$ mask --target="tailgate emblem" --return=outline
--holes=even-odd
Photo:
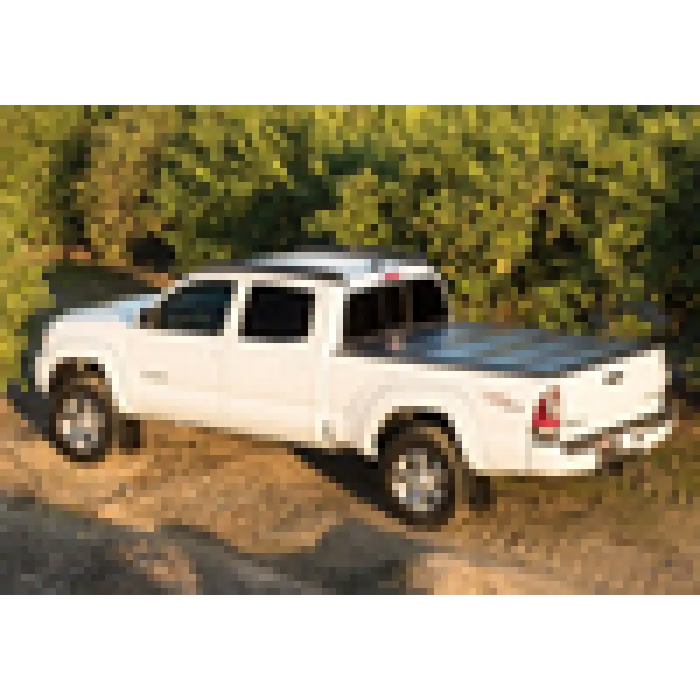
[[[620,383],[623,377],[623,373],[620,371],[612,371],[603,377],[603,384],[608,385],[616,385]]]

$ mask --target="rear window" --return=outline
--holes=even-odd
[[[343,319],[344,333],[344,342],[354,342],[362,339],[380,336],[389,331],[402,331],[429,324],[447,321],[448,309],[444,293],[440,283],[432,279],[418,279],[394,283],[351,294],[346,302]]]

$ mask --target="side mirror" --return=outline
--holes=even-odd
[[[158,307],[149,307],[142,310],[139,315],[139,327],[145,329],[151,329],[156,327],[158,315]]]

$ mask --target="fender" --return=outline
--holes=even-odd
[[[131,414],[130,388],[126,371],[126,363],[123,355],[115,344],[92,339],[68,337],[62,337],[56,339],[48,349],[47,355],[42,355],[39,370],[37,374],[38,384],[42,391],[48,391],[51,375],[57,366],[68,360],[83,360],[98,364],[103,370],[109,383],[114,401],[119,411],[125,414]]]
[[[395,387],[385,385],[369,397],[363,406],[358,406],[359,427],[355,434],[356,438],[355,442],[360,448],[362,453],[371,458],[378,458],[376,439],[387,419],[395,413],[413,410],[441,414],[451,421],[463,453],[474,469],[487,468],[488,462],[485,446],[479,437],[481,431],[478,416],[473,407],[473,403],[468,393],[456,391],[454,386],[433,386],[422,391],[403,387]]]

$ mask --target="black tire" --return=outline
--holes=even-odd
[[[429,528],[441,526],[453,516],[458,502],[461,498],[464,485],[469,483],[469,476],[457,449],[448,436],[439,427],[422,424],[415,424],[405,429],[391,440],[384,450],[380,459],[388,511],[409,525]],[[435,499],[427,497],[410,505],[409,501],[414,501],[409,487],[404,487],[400,473],[409,470],[407,463],[412,453],[423,455],[432,466],[430,470],[436,477]]]
[[[52,395],[49,422],[49,437],[57,451],[74,462],[87,464],[101,462],[116,444],[119,430],[120,419],[114,409],[109,391],[102,379],[98,377],[86,376],[73,379],[56,389]],[[72,403],[76,406],[75,413],[91,414],[97,426],[88,428],[90,439],[71,438],[62,427],[64,421],[69,421],[69,408]],[[79,434],[83,429],[77,428],[74,433]]]

